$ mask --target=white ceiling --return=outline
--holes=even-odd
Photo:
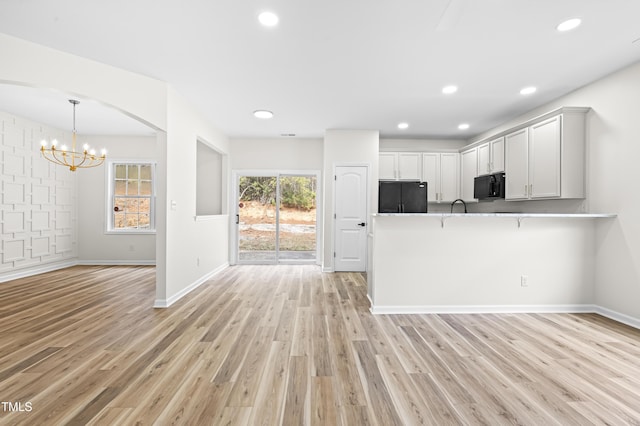
[[[104,1],[72,0],[1,0],[0,5],[0,32],[166,81],[193,103],[212,123],[231,137],[277,137],[286,132],[303,137],[321,137],[328,128],[379,129],[383,137],[438,137],[466,139],[584,85],[640,59],[640,1],[634,0],[288,0],[116,0]],[[0,109],[69,129],[72,114],[68,94],[0,85]],[[127,117],[86,99],[78,107],[78,132],[97,133],[149,132]],[[264,28],[256,21],[259,11],[275,11],[281,19],[277,28]],[[584,23],[571,33],[557,33],[555,25],[571,17],[580,17]],[[276,116],[270,120],[257,120],[251,113],[257,109],[270,109]],[[456,83],[460,90],[449,97],[440,93],[443,86]],[[526,97],[519,94],[521,87],[538,86],[536,94]],[[403,120],[411,126],[402,132],[395,126]],[[471,125],[465,132],[456,128],[463,121]]]

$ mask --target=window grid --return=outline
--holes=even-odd
[[[154,192],[152,163],[114,163],[112,171],[113,180],[112,181],[110,230],[117,231],[153,231],[153,204]]]

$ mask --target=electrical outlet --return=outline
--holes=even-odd
[[[522,275],[521,278],[521,287],[528,287],[529,285],[529,279],[527,275]]]

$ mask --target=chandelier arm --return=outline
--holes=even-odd
[[[55,150],[51,150],[52,156],[56,163],[67,167],[71,167],[71,166],[66,160],[66,155],[63,151],[62,154],[62,159],[58,158],[59,157],[55,154],[59,151]]]
[[[52,162],[55,164],[59,164],[59,163],[56,158],[54,158],[50,150],[43,150],[45,149],[41,150],[42,154],[42,155],[47,161]]]
[[[103,156],[97,157],[94,155],[89,154],[85,154],[83,160],[80,164],[76,165],[76,167],[90,168],[99,166],[103,164],[107,156]],[[89,160],[87,164],[83,165],[88,160]]]
[[[103,164],[106,159],[106,156],[97,156],[89,154],[86,155],[75,152],[53,150],[49,149],[41,149],[42,156],[47,160],[55,164],[67,167],[74,170],[77,168],[90,168],[97,167]],[[83,157],[81,162],[74,165],[68,161],[68,158],[74,156],[74,154]]]
[[[82,161],[79,163],[77,164],[73,164],[76,166],[74,167],[88,167],[82,165],[86,162],[87,156],[86,154],[83,154]],[[79,155],[80,155],[80,153],[76,153]],[[75,163],[75,159],[74,157],[74,162]],[[89,165],[91,164],[90,162]]]
[[[99,162],[94,164],[90,163],[87,165],[82,168],[92,168],[97,167],[103,164],[103,161],[101,161]]]

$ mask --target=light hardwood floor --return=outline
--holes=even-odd
[[[239,266],[229,268],[168,309],[153,309],[155,269],[148,267],[78,267],[0,284],[0,424],[48,425],[61,424],[195,424],[377,425],[518,424],[537,425],[640,424],[640,332],[596,315],[544,314],[372,316],[368,310],[365,277],[354,273],[323,274],[314,266]]]

